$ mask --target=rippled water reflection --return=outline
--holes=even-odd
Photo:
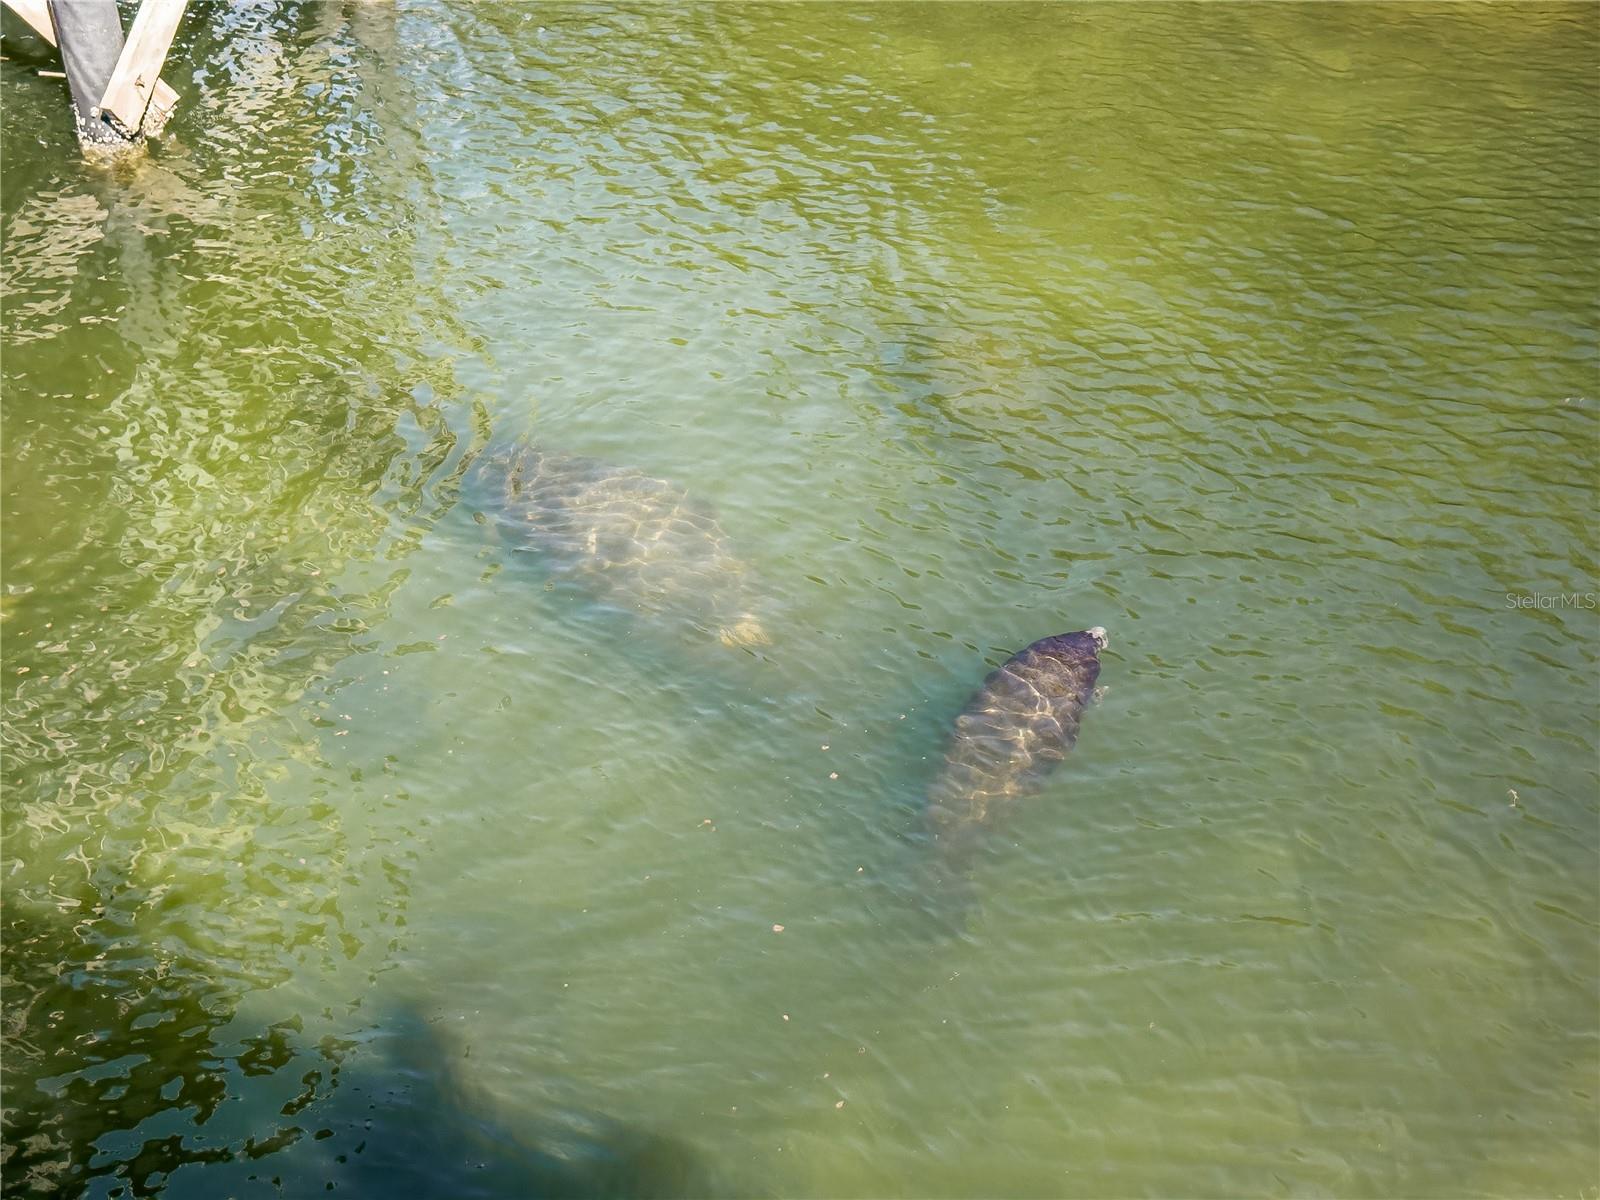
[[[4,65],[4,787],[6,1187],[18,1195],[541,1195],[1580,1195],[1595,1182],[1598,951],[1595,581],[1598,20],[1593,7],[721,6],[694,9],[326,4],[196,9],[167,69],[185,103],[148,160],[110,170],[78,162],[58,87],[10,36]],[[770,646],[690,639],[549,584],[461,483],[483,449],[524,439],[659,476],[710,508],[762,587]],[[1106,695],[1050,789],[1001,829],[971,873],[982,908],[962,937],[938,936],[915,833],[946,725],[990,666],[1039,635],[1107,625]]]

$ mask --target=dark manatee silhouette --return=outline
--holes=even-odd
[[[1048,776],[1074,745],[1100,669],[1098,654],[1109,643],[1104,628],[1048,636],[1031,644],[991,673],[955,720],[940,773],[930,788],[925,809],[928,830],[947,874],[963,865],[981,841],[981,834],[1019,799],[1039,792]]]
[[[756,598],[747,565],[732,551],[727,534],[711,511],[695,503],[676,485],[635,468],[618,466],[581,456],[549,452],[525,442],[480,456],[469,480],[474,500],[486,508],[500,533],[515,546],[537,553],[545,570],[595,601],[657,621],[684,623],[734,647],[766,644],[770,640],[755,614]]]

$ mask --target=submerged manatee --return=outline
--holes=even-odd
[[[1048,637],[1032,643],[992,673],[956,719],[940,773],[929,791],[926,812],[930,832],[946,865],[955,866],[975,847],[980,835],[1011,802],[1041,790],[1045,778],[1075,744],[1082,715],[1090,700],[1100,668],[1098,652],[1109,643],[1104,629],[1098,628]]]
[[[523,444],[482,456],[474,465],[475,488],[502,535],[515,545],[539,553],[543,567],[596,601],[656,619],[681,621],[711,633],[730,646],[756,646],[769,640],[755,614],[748,567],[730,550],[728,537],[712,513],[695,505],[676,485],[637,470]]]

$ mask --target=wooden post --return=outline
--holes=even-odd
[[[130,138],[138,136],[146,122],[146,111],[152,105],[162,66],[188,0],[143,0],[98,105],[100,113]],[[159,121],[164,124],[165,114],[159,114]]]
[[[119,144],[126,140],[100,117],[100,101],[123,47],[122,29],[115,0],[47,0],[49,13],[67,76],[76,114],[80,140],[98,144]]]
[[[45,0],[4,0],[5,5],[16,13],[35,33],[52,46],[57,46],[57,39]],[[177,92],[163,80],[157,82],[150,104],[152,109],[164,118],[175,106],[179,97]],[[152,118],[147,116],[146,125],[155,124]]]

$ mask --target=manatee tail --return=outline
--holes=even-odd
[[[974,936],[980,929],[983,913],[980,895],[972,870],[976,857],[970,844],[951,844],[928,834],[922,847],[923,853],[914,873],[913,902],[918,911],[921,928],[929,940],[940,941]]]
[[[922,908],[926,917],[929,937],[941,940],[975,937],[981,930],[983,911],[977,887],[967,874],[954,874],[941,867],[936,867],[935,872],[938,878],[937,890],[930,893]]]

